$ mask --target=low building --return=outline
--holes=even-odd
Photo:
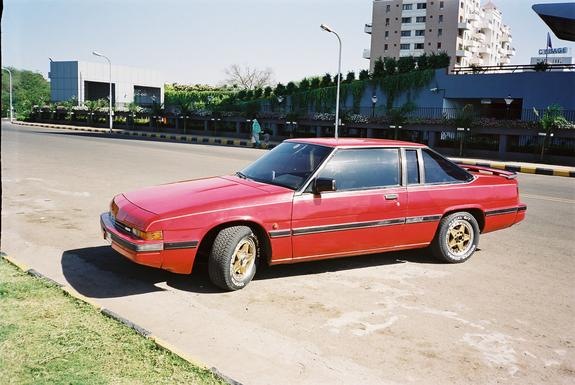
[[[164,80],[159,72],[152,70],[115,65],[111,65],[111,80],[110,76],[110,66],[106,63],[98,63],[79,61],[51,61],[49,75],[51,86],[51,101],[56,102],[74,99],[81,105],[87,100],[108,99],[110,83],[112,83],[112,100],[114,106],[122,106],[132,102],[142,105],[150,105],[155,102],[164,103]]]

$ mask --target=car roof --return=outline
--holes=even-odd
[[[337,138],[339,139],[331,138],[299,138],[295,139],[290,139],[285,141],[292,142],[306,143],[332,147],[417,147],[421,148],[427,146],[417,143],[385,139],[363,138]]]

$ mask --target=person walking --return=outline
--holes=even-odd
[[[252,136],[251,141],[254,147],[259,148],[260,146],[260,133],[262,132],[261,127],[258,121],[254,117],[252,125]]]

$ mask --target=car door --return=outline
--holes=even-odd
[[[379,251],[392,247],[401,241],[401,235],[405,220],[407,195],[405,187],[401,185],[399,148],[351,148],[337,150],[320,171],[317,177],[334,179],[336,188],[332,191],[315,194],[308,187],[303,193],[295,195],[292,216],[292,242],[294,259],[310,259],[359,254]]]

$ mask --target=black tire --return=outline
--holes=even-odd
[[[256,271],[257,260],[259,256],[259,250],[257,238],[249,227],[245,226],[233,226],[221,230],[216,237],[213,243],[209,258],[209,275],[212,282],[217,286],[223,289],[232,291],[241,289],[247,285],[252,279]]]
[[[480,231],[477,221],[474,216],[467,212],[456,212],[441,219],[437,233],[432,245],[432,251],[435,257],[445,262],[452,263],[460,263],[465,261],[470,258],[477,248]]]

